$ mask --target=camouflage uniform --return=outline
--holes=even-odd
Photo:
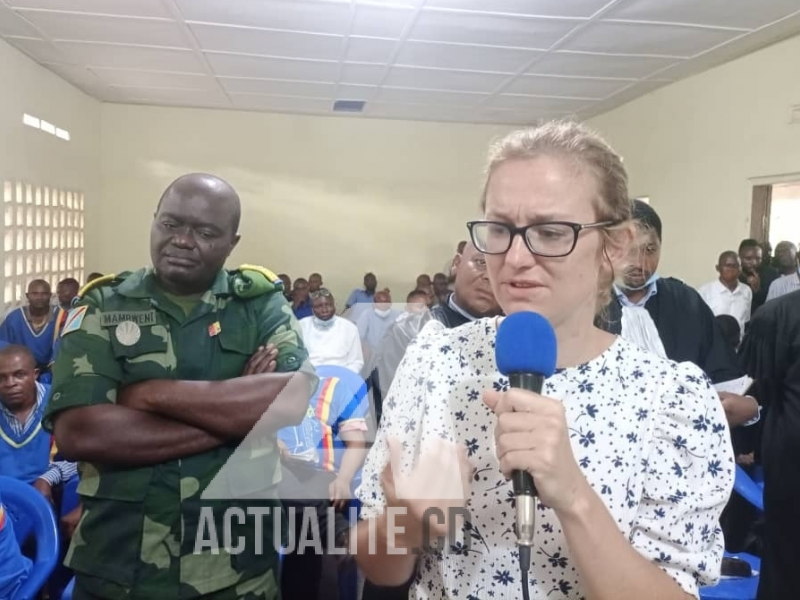
[[[201,454],[153,466],[129,469],[82,462],[79,491],[85,508],[65,562],[77,572],[76,597],[148,599],[165,598],[278,599],[278,559],[272,538],[276,520],[287,531],[277,494],[280,466],[275,434],[270,431],[242,451],[251,436],[237,450],[234,443]],[[79,328],[66,326],[54,371],[53,393],[44,424],[50,429],[52,415],[67,408],[114,403],[119,388],[149,379],[222,380],[240,376],[248,360],[261,344],[272,343],[278,347],[277,372],[307,371],[313,391],[318,381],[310,364],[291,310],[279,286],[257,271],[222,271],[188,316],[158,288],[152,268],[92,282],[74,311],[86,310]],[[249,515],[245,522],[232,521],[232,543],[244,538],[244,552],[231,554],[223,547],[223,512],[230,507],[255,507],[270,507],[270,514],[262,519],[261,544],[255,545],[255,518]],[[201,507],[211,507],[220,550],[194,553]],[[216,500],[200,499],[213,479]],[[138,325],[138,336],[131,334],[131,320]]]

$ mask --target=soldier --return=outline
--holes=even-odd
[[[140,599],[195,598],[263,600],[278,598],[278,557],[273,540],[276,527],[286,529],[276,490],[280,477],[276,430],[302,421],[318,381],[310,364],[291,310],[284,297],[279,279],[263,268],[246,266],[230,273],[222,268],[239,239],[240,201],[229,184],[211,175],[189,174],[175,180],[162,195],[151,228],[150,246],[153,268],[98,279],[85,286],[64,327],[47,420],[64,455],[82,461],[80,489],[84,510],[65,563],[77,572],[74,598]]]

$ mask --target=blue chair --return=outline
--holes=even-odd
[[[59,556],[59,533],[56,518],[47,500],[29,484],[9,477],[0,476],[0,488],[5,509],[13,524],[17,541],[21,546],[32,534],[36,543],[36,555],[33,560],[32,569],[28,578],[15,596],[15,600],[31,600],[36,598],[57,564]]]
[[[759,583],[760,559],[752,555],[745,553],[733,554],[726,552],[725,557],[736,558],[746,561],[750,566],[753,572],[753,576],[744,578],[738,577],[727,577],[723,579],[715,586],[706,586],[700,589],[700,600],[755,600]],[[735,471],[734,491],[738,493],[751,504],[763,512],[763,486],[756,483],[750,477],[738,464]]]
[[[63,592],[61,596],[61,600],[72,600],[73,592],[74,592],[75,580],[73,577]]]

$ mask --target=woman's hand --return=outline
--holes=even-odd
[[[405,509],[405,515],[401,512],[395,513],[394,523],[405,528],[400,546],[411,547],[429,546],[437,538],[446,538],[449,532],[455,530],[450,521],[454,514],[453,509],[464,508],[469,494],[474,467],[468,462],[465,445],[439,440],[424,445],[413,469],[405,474],[401,468],[403,450],[401,443],[395,439],[388,439],[390,461],[382,473],[382,483],[386,499],[387,514],[393,508]],[[431,509],[439,509],[445,516],[441,522],[437,515],[432,514]],[[426,520],[430,527],[426,532],[423,524]]]
[[[571,510],[578,498],[585,494],[589,485],[573,456],[563,405],[559,401],[516,388],[505,392],[488,391],[484,393],[484,402],[498,416],[495,429],[496,453],[502,473],[509,479],[513,470],[524,470],[532,475],[541,502],[558,512]]]

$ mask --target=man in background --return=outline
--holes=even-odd
[[[375,295],[372,310],[363,310],[356,323],[362,344],[365,361],[368,361],[371,355],[375,350],[388,329],[402,313],[392,307],[391,294],[387,291],[378,291]]]
[[[432,285],[436,303],[439,304],[445,302],[450,293],[448,276],[440,272],[434,275]]]
[[[310,286],[304,278],[298,278],[295,282],[292,290],[291,301],[292,309],[296,319],[300,320],[312,316],[313,312],[309,295]]]
[[[774,280],[769,287],[766,300],[770,301],[787,294],[800,289],[800,269],[798,269],[798,257],[795,245],[790,242],[781,242],[776,246],[775,253],[775,262],[779,269],[781,276]]]
[[[283,293],[286,300],[290,303],[292,302],[292,280],[288,274],[283,273],[278,275],[278,277],[281,281],[283,285]]]
[[[720,254],[716,267],[719,276],[717,279],[701,286],[698,291],[715,316],[729,315],[736,319],[742,336],[749,320],[751,313],[752,291],[749,286],[739,281],[740,269],[739,257],[735,251],[726,251]]]
[[[308,279],[308,285],[310,293],[316,292],[324,286],[323,279],[320,273],[315,272],[310,275]]]
[[[347,319],[336,315],[336,307],[335,300],[331,292],[324,287],[310,295],[312,305],[313,315],[299,322],[304,342],[308,350],[311,364],[315,366],[326,365],[335,365],[345,367],[357,373],[361,372],[364,362],[362,349],[357,326]]]
[[[73,462],[65,461],[51,462],[51,436],[41,426],[51,387],[36,380],[38,373],[33,355],[27,347],[11,344],[0,349],[0,473],[32,485],[50,502],[54,501],[53,490],[77,475],[77,465]]]
[[[78,295],[80,285],[77,280],[73,278],[66,278],[59,282],[57,286],[56,293],[59,305],[63,309],[67,311],[71,309],[73,299]]]
[[[753,293],[751,308],[751,314],[755,314],[759,307],[765,303],[770,285],[779,275],[777,271],[763,261],[763,249],[756,239],[746,239],[741,242],[738,250],[741,264],[741,270],[740,281],[749,285]]]
[[[363,282],[363,288],[357,288],[352,291],[345,304],[345,312],[348,312],[348,317],[351,321],[356,322],[362,311],[369,305],[373,304],[377,285],[377,279],[374,273],[369,272],[364,275]]]
[[[25,346],[31,351],[35,359],[40,381],[48,384],[51,379],[50,369],[56,340],[58,336],[62,309],[50,305],[52,297],[50,284],[42,279],[36,279],[29,284],[26,296],[28,304],[12,310],[0,326],[0,340]]]

